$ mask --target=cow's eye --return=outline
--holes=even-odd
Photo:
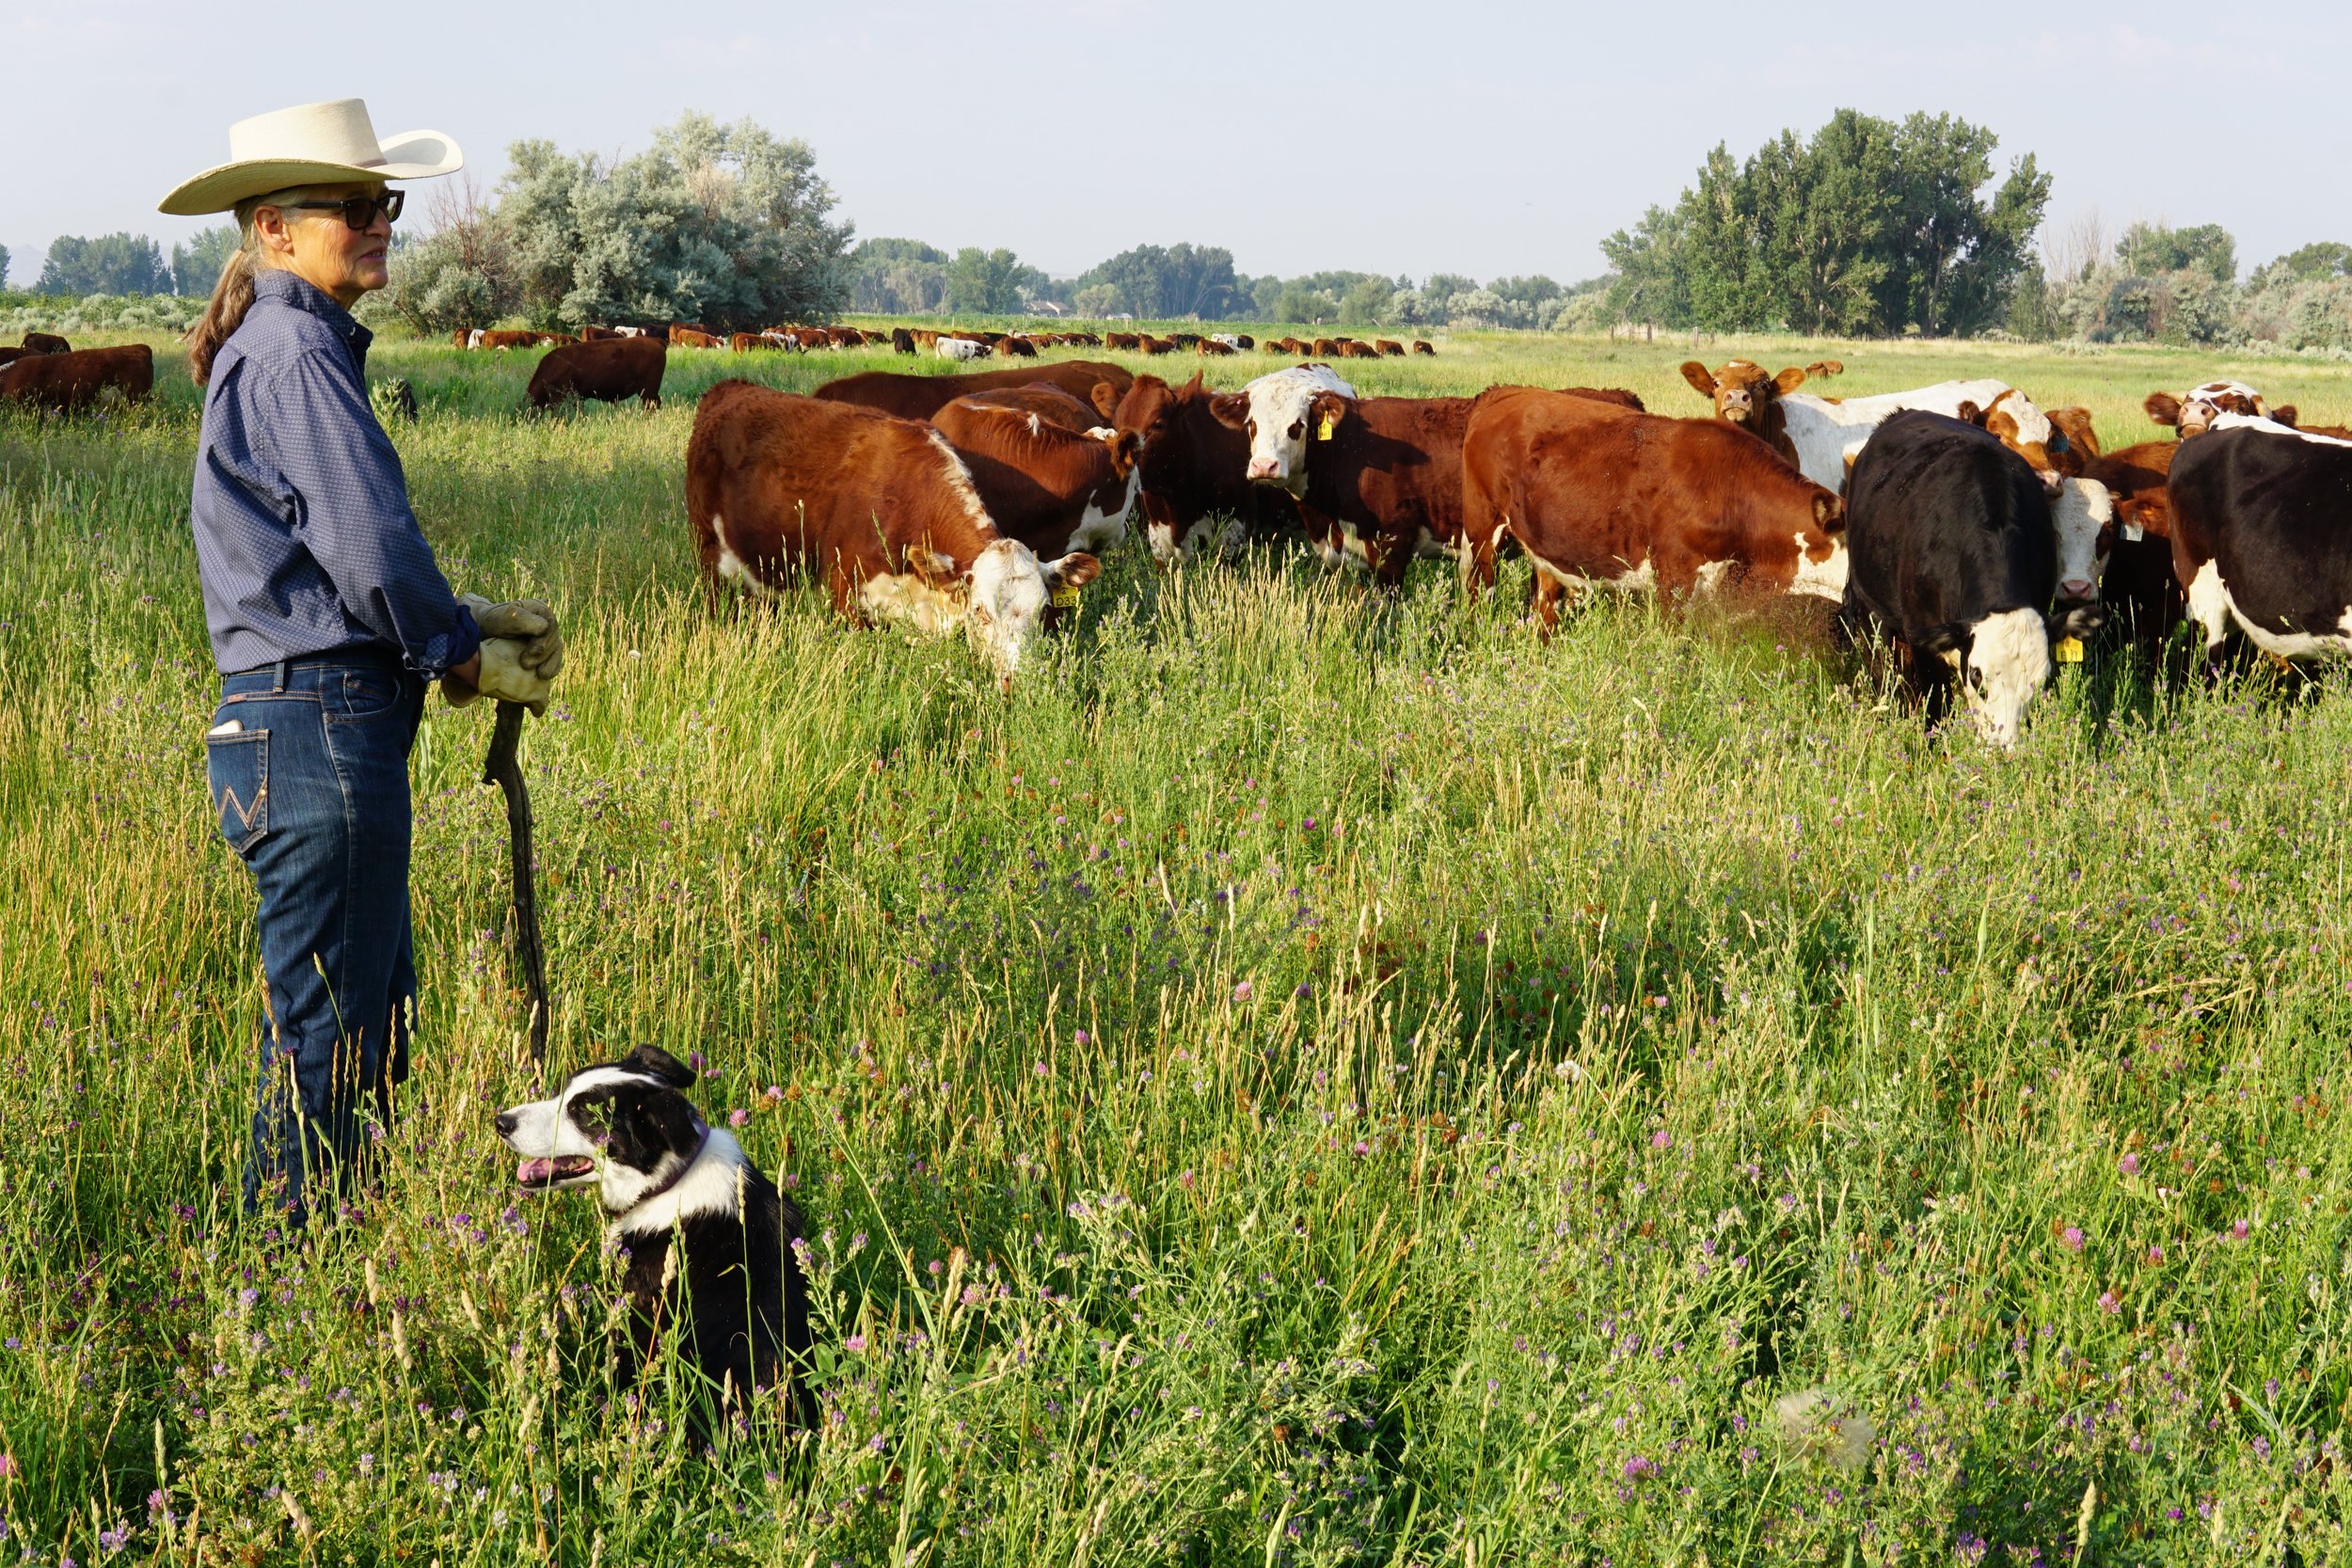
[[[1983,696],[1987,689],[1984,672],[1981,667],[1971,666],[1969,670],[1969,684],[1979,696]]]
[[[1303,436],[1304,425],[1303,421],[1296,421],[1290,426],[1287,434],[1289,438],[1295,440]]]

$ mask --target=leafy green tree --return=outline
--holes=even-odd
[[[1546,276],[1540,274],[1528,277],[1513,277],[1495,279],[1486,286],[1488,291],[1502,299],[1533,307],[1541,306],[1562,297],[1564,291],[1562,285]]]
[[[1611,268],[1604,307],[1611,321],[1650,324],[1677,329],[1692,324],[1693,309],[1685,250],[1690,219],[1681,206],[1671,209],[1652,205],[1633,229],[1617,230],[1602,241],[1600,248]]]
[[[2215,282],[2233,282],[2236,274],[2235,241],[2222,226],[2210,224],[2180,229],[2137,221],[2126,230],[2117,244],[2116,260],[2127,271],[2141,274],[2169,273],[2191,269],[2206,273]]]
[[[508,277],[528,319],[546,324],[694,320],[723,330],[832,316],[849,299],[848,225],[829,221],[834,193],[816,174],[814,154],[803,141],[776,137],[748,119],[724,126],[705,114],[690,113],[656,133],[646,151],[610,164],[596,153],[565,154],[547,140],[519,141],[509,148],[509,171],[500,187],[496,222],[503,233]]]
[[[1628,318],[1733,331],[1784,325],[1820,333],[1891,335],[1911,327],[1937,336],[1973,332],[2001,320],[2046,205],[2050,184],[2030,155],[2019,160],[1988,204],[1976,195],[1992,178],[1993,134],[1949,116],[1914,115],[1901,125],[1841,108],[1808,140],[1786,130],[1742,164],[1719,143],[1670,214],[1655,208],[1636,230],[1614,233],[1602,246],[1617,274],[1611,303]]]
[[[1418,291],[1428,300],[1442,300],[1454,294],[1473,293],[1478,286],[1475,280],[1466,276],[1441,273],[1430,275]]]
[[[173,247],[169,261],[174,292],[183,296],[209,297],[230,256],[238,248],[240,234],[234,223],[210,227]]]
[[[2250,286],[2258,288],[2277,278],[2307,281],[2352,276],[2352,245],[2332,242],[2319,242],[2305,245],[2256,269],[2249,280]]]
[[[1224,319],[1251,308],[1254,299],[1244,292],[1232,267],[1231,252],[1223,247],[1198,246],[1186,243],[1166,247],[1144,245],[1118,254],[1082,274],[1071,287],[1078,291],[1104,285],[1113,289],[1120,308],[1140,317],[1165,319],[1198,317],[1204,320]]]
[[[151,294],[171,293],[170,277],[160,246],[149,236],[119,232],[90,238],[59,235],[51,245],[35,291],[44,294],[77,296],[95,294]]]
[[[1366,277],[1347,290],[1339,301],[1338,319],[1359,324],[1385,324],[1394,319],[1393,304],[1397,291],[1388,279],[1376,277]]]
[[[1329,293],[1294,282],[1285,285],[1270,314],[1275,321],[1306,325],[1319,325],[1336,320],[1340,313],[1339,303]]]
[[[1003,247],[987,252],[975,246],[959,249],[946,274],[946,308],[952,311],[1007,315],[1020,309],[1019,275],[1023,269],[1014,253]]]

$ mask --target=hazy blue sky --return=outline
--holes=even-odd
[[[0,168],[0,232],[19,284],[31,280],[53,235],[132,229],[171,243],[199,225],[152,211],[176,181],[223,158],[230,120],[295,102],[365,96],[382,134],[429,126],[455,136],[486,183],[519,136],[623,152],[689,107],[805,138],[860,234],[1005,247],[1059,276],[1141,242],[1223,244],[1249,275],[1326,267],[1586,277],[1602,270],[1597,240],[1675,195],[1718,139],[1743,154],[1785,126],[1809,131],[1841,104],[1885,116],[1948,109],[1997,131],[2001,161],[2030,149],[2057,177],[2049,232],[2097,210],[2110,234],[2136,216],[2227,225],[2247,266],[2312,239],[2352,240],[2352,119],[2343,87],[2352,51],[2352,4],[2140,7],[1681,4],[1542,5],[993,0],[944,4],[662,3],[282,5],[266,0],[0,0],[0,125],[12,154]]]

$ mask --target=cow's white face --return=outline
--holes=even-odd
[[[2066,480],[2051,510],[2056,535],[2058,594],[2061,600],[2085,602],[2097,598],[2105,562],[2100,548],[2102,535],[2115,521],[2115,508],[2111,493],[2098,482],[2076,478]]]
[[[1099,563],[1093,556],[1078,551],[1042,563],[1028,546],[1015,540],[1000,539],[984,547],[972,566],[965,623],[968,633],[996,673],[1001,689],[1009,690],[1012,677],[1041,626],[1052,591],[1062,586],[1079,587],[1098,575]]]
[[[1249,383],[1239,396],[1223,395],[1213,401],[1212,408],[1220,421],[1244,429],[1250,442],[1246,476],[1251,482],[1283,489],[1296,498],[1306,488],[1306,461],[1311,403],[1319,392],[1333,392],[1353,400],[1356,389],[1325,366],[1315,365],[1279,372]]]
[[[2048,680],[2051,667],[2048,628],[2041,612],[2022,609],[1992,614],[1974,624],[1963,659],[1961,685],[1965,704],[1985,737],[2006,750],[2017,745],[2026,710]]]
[[[2184,438],[2207,432],[2219,415],[2228,414],[2263,418],[2269,412],[2264,398],[2254,388],[2233,381],[2214,381],[2191,389],[2181,401],[2177,423],[2178,434]]]

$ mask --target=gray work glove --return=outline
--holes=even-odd
[[[458,602],[471,612],[484,639],[510,639],[521,645],[517,657],[521,665],[545,680],[552,680],[563,668],[564,641],[555,613],[545,601],[530,599],[494,603],[478,594],[458,594]]]
[[[485,637],[480,643],[478,679],[470,687],[453,675],[445,675],[441,683],[444,698],[451,707],[466,707],[482,696],[524,705],[534,717],[545,714],[551,684],[548,678],[524,662],[530,645],[521,640],[505,637]]]

